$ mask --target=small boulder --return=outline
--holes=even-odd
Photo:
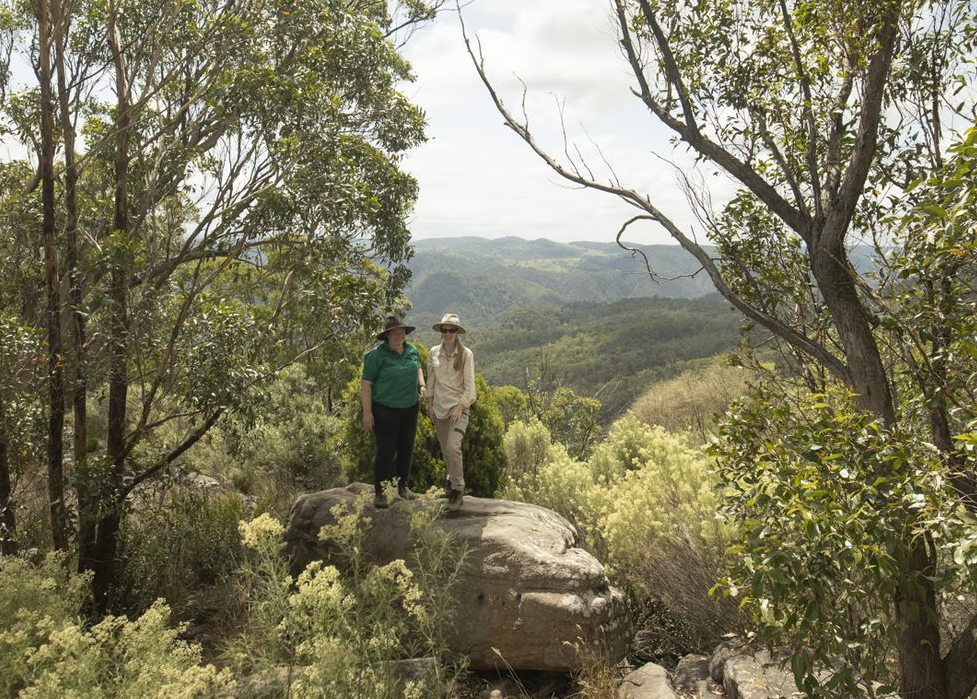
[[[723,665],[723,686],[730,699],[796,699],[804,696],[798,689],[790,673],[783,670],[778,663],[774,662],[767,651],[762,650],[752,654],[737,655],[726,660]]]
[[[669,679],[668,672],[662,667],[654,663],[648,663],[628,674],[623,680],[617,691],[617,699],[678,699]]]
[[[456,614],[448,635],[451,650],[469,658],[471,668],[568,672],[601,657],[613,664],[624,657],[631,632],[623,593],[610,585],[602,565],[590,554],[576,546],[578,534],[569,522],[552,511],[531,504],[466,496],[461,512],[441,515],[436,522],[470,550],[465,569],[455,586]],[[329,548],[317,539],[321,527],[334,521],[330,511],[338,504],[350,508],[357,497],[370,497],[373,488],[362,483],[300,496],[292,508],[284,537],[296,571],[316,559],[329,559]],[[413,544],[407,519],[410,508],[439,508],[438,500],[422,499],[413,501],[394,500],[390,509],[365,511],[373,518],[366,545],[372,561],[381,565],[400,558],[410,564]]]
[[[671,675],[672,684],[677,691],[689,694],[696,693],[704,697],[708,688],[709,672],[709,657],[702,655],[689,655],[681,658]]]

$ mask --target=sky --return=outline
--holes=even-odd
[[[403,90],[427,115],[429,141],[409,155],[404,167],[419,180],[420,194],[411,224],[414,239],[462,236],[544,238],[560,242],[613,240],[621,225],[638,211],[607,194],[578,189],[555,174],[502,121],[464,48],[457,12],[445,10],[434,23],[419,30],[404,49],[418,79]],[[695,223],[677,180],[673,163],[690,165],[685,149],[673,149],[666,132],[629,91],[635,83],[617,43],[610,3],[605,0],[474,0],[461,10],[468,33],[480,39],[487,73],[510,109],[521,111],[522,82],[526,85],[526,110],[537,139],[552,152],[562,153],[561,105],[571,149],[583,153],[598,179],[608,180],[610,172],[600,159],[601,152],[623,184],[644,193],[652,193],[655,204],[688,231]],[[671,242],[667,235],[650,223],[629,228],[628,240],[645,244]]]

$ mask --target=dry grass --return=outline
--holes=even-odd
[[[684,372],[676,378],[654,385],[633,404],[632,411],[640,421],[650,426],[660,425],[670,432],[689,432],[702,442],[708,441],[714,433],[717,415],[722,415],[732,401],[744,395],[753,375],[750,370],[714,362],[699,369]]]

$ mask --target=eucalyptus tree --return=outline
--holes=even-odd
[[[43,326],[36,300],[43,297],[44,277],[36,256],[41,217],[38,202],[24,198],[24,191],[34,178],[34,170],[26,163],[0,163],[0,302],[0,531],[0,551],[9,554],[18,548],[16,509],[18,487],[33,462],[40,460],[46,443],[39,425],[43,412],[41,401],[44,385],[40,375],[45,370],[46,360],[39,334],[34,328]]]
[[[800,635],[791,645],[795,675],[809,696],[875,694],[874,680],[887,680],[889,640],[897,648],[898,690],[903,697],[963,699],[977,683],[977,617],[972,615],[946,640],[939,633],[948,568],[961,567],[941,555],[942,517],[928,518],[912,498],[925,502],[930,443],[954,488],[929,494],[974,507],[974,458],[959,443],[974,428],[973,355],[964,314],[971,304],[954,301],[967,287],[960,278],[973,263],[971,244],[939,248],[933,230],[901,236],[899,220],[916,206],[906,190],[931,175],[968,192],[974,176],[959,160],[946,164],[947,146],[976,115],[972,88],[975,21],[973,4],[956,0],[864,2],[612,0],[620,49],[633,78],[632,92],[680,146],[729,177],[739,190],[718,214],[702,190],[686,181],[691,203],[717,253],[711,254],[648,194],[626,185],[612,170],[605,178],[570,150],[554,155],[541,146],[525,114],[511,112],[487,76],[483,58],[465,38],[479,73],[508,126],[557,173],[573,183],[619,197],[638,211],[616,234],[619,244],[631,225],[644,220],[662,227],[697,260],[720,293],[754,325],[767,330],[793,358],[809,391],[837,397],[836,386],[850,392],[854,399],[828,398],[839,440],[845,426],[885,437],[877,451],[867,445],[862,455],[830,441],[794,451],[788,434],[772,434],[774,409],[749,412],[754,430],[739,429],[734,435],[755,442],[752,450],[731,445],[725,454],[731,485],[744,488],[743,474],[789,452],[797,457],[776,481],[761,482],[742,499],[741,518],[751,538],[740,554],[753,575],[748,598],[768,628],[788,628]],[[899,503],[899,527],[871,561],[859,558],[791,586],[777,566],[785,561],[763,524],[776,521],[773,488],[797,488],[794,510],[778,512],[796,541],[816,539],[821,522],[802,521],[832,478],[863,478],[868,489],[903,477],[907,459],[915,470]],[[875,570],[874,585],[850,608],[818,618],[831,604],[820,593],[846,588],[846,569]],[[890,274],[881,282],[865,278],[853,263],[850,250],[856,242],[876,243],[882,256],[905,243],[907,252],[889,255]],[[895,525],[879,493],[873,499],[842,501],[876,529]],[[845,637],[841,613],[882,634]],[[862,470],[827,467],[845,454],[874,464]],[[813,435],[785,417],[797,439]],[[946,213],[938,195],[924,206]],[[761,456],[768,461],[754,465],[735,460]],[[836,633],[834,645],[816,642]],[[973,241],[973,226],[959,235]],[[825,560],[846,561],[839,551]],[[803,472],[798,463],[819,465]]]
[[[157,2],[110,0],[106,3],[47,4],[58,88],[40,97],[47,104],[58,94],[62,153],[76,132],[80,136],[53,180],[64,185],[63,245],[69,250],[69,299],[76,314],[75,352],[64,359],[84,362],[83,383],[107,401],[106,455],[77,469],[80,568],[94,571],[95,596],[103,604],[112,581],[118,530],[127,499],[137,486],[168,468],[229,409],[245,408],[248,387],[295,357],[282,350],[281,321],[295,304],[335,330],[335,338],[372,321],[403,284],[410,250],[406,219],[417,191],[415,182],[398,168],[400,155],[423,139],[423,116],[397,89],[411,71],[396,49],[397,32],[431,16],[436,8],[417,1],[389,7],[387,2]],[[17,47],[40,65],[38,33],[44,34],[39,22],[27,26]],[[234,286],[226,280],[249,275],[260,284]],[[68,184],[75,187],[74,213],[68,210]],[[165,426],[166,442],[154,438]]]

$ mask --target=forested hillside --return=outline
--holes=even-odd
[[[412,320],[422,327],[429,327],[448,308],[476,327],[485,327],[516,309],[528,306],[554,306],[575,302],[610,302],[633,297],[694,298],[714,291],[703,275],[692,277],[698,268],[696,262],[676,245],[663,245],[642,247],[660,281],[650,279],[640,257],[635,258],[614,243],[582,242],[564,244],[542,239],[530,241],[512,237],[493,239],[464,237],[460,238],[419,240],[412,242],[415,253],[409,264],[413,276],[406,292],[413,305]]]
[[[670,378],[689,368],[689,362],[732,350],[739,336],[740,318],[720,296],[714,294],[698,299],[624,299],[611,303],[576,303],[559,308],[549,307],[523,308],[508,315],[497,325],[472,333],[469,345],[475,349],[478,369],[493,386],[510,384],[526,389],[530,380],[538,380],[543,389],[551,392],[562,385],[588,397],[597,397],[602,403],[604,421],[619,417],[652,382]]]

